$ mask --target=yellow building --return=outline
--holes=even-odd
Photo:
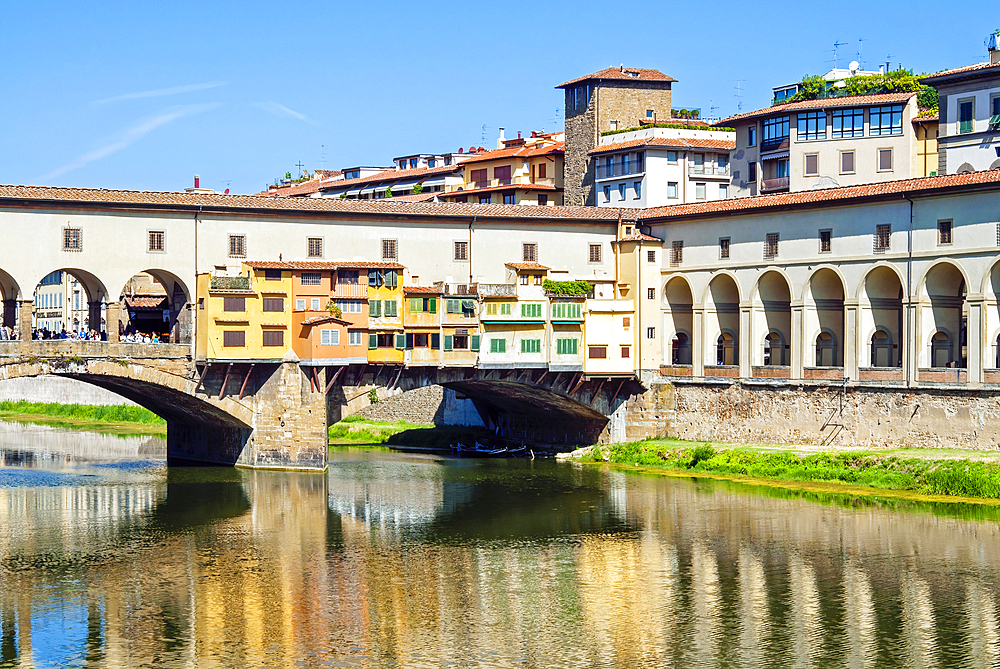
[[[438,195],[442,200],[452,202],[533,205],[547,206],[563,204],[563,167],[564,145],[562,133],[541,134],[533,133],[531,137],[499,141],[502,147],[492,151],[484,151],[462,162],[465,182],[460,185],[448,185],[448,190]]]
[[[277,268],[254,267],[255,263],[243,263],[240,276],[213,276],[207,273],[198,275],[198,322],[196,344],[197,360],[272,362],[280,361],[291,347],[291,311],[289,300],[292,288],[291,271]]]
[[[366,269],[368,274],[368,304],[369,308],[368,331],[368,363],[381,363],[400,364],[404,362],[406,341],[403,324],[403,266],[397,263],[385,262],[365,262],[356,264],[357,269]]]
[[[413,366],[430,365],[436,366],[441,364],[441,338],[440,317],[441,291],[431,287],[414,286],[404,288],[404,316],[406,363]]]
[[[624,221],[619,224],[618,237],[614,242],[616,270],[615,298],[632,302],[631,331],[631,347],[629,355],[636,370],[659,370],[662,358],[659,331],[662,318],[661,302],[665,298],[661,293],[661,253],[665,252],[662,240],[642,233],[632,222]],[[611,314],[616,321],[622,316],[616,309],[612,309]],[[588,347],[598,344],[591,336],[588,340]],[[673,253],[682,253],[683,249],[672,249]]]

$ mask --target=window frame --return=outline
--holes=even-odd
[[[876,171],[879,173],[890,173],[894,171],[894,152],[892,147],[878,147],[876,150]],[[882,156],[886,150],[889,154],[889,160],[890,166],[887,168],[883,168],[881,164]]]
[[[937,246],[952,246],[954,242],[954,234],[953,219],[939,219],[937,222]]]
[[[223,340],[222,344],[224,348],[246,348],[246,330],[223,330]]]
[[[856,174],[856,166],[857,158],[855,149],[839,150],[839,174],[844,175],[849,175]],[[852,168],[850,171],[844,171],[844,157],[849,154],[851,156]]]
[[[865,133],[864,127],[865,123],[865,107],[847,107],[831,110],[831,139],[838,139],[863,137]],[[851,125],[849,130],[845,130],[844,119],[851,119]],[[836,128],[838,118],[840,121],[840,130]],[[856,123],[860,117],[860,127]]]
[[[819,176],[819,152],[813,152],[811,153],[807,153],[803,155],[803,176],[808,177]],[[809,170],[809,158],[815,158],[815,171],[811,172]]]
[[[588,264],[603,264],[603,249],[601,243],[588,243]]]
[[[719,259],[730,259],[731,249],[731,237],[719,237]]]
[[[247,235],[244,233],[228,233],[228,258],[247,258]]]
[[[771,233],[766,233],[765,237],[763,253],[763,260],[768,261],[773,260],[779,257],[780,243],[780,234],[776,232]]]
[[[678,199],[679,195],[678,182],[667,182],[667,199]]]
[[[875,232],[873,236],[873,252],[877,254],[883,254],[891,250],[891,239],[892,231],[891,224],[877,224]]]
[[[307,258],[324,258],[324,237],[307,237]]]
[[[166,253],[166,233],[164,229],[151,229],[147,231],[147,253]],[[158,240],[158,249],[156,243],[154,243],[154,240]]]
[[[398,261],[399,257],[398,239],[392,238],[381,238],[381,257],[383,261]]]
[[[869,127],[868,136],[899,136],[903,135],[903,120],[904,105],[881,105],[869,107]],[[882,119],[888,116],[889,120],[888,131],[884,125]],[[879,118],[879,125],[876,127],[875,118]],[[897,113],[899,116],[899,123],[897,127],[896,118]]]
[[[302,272],[300,275],[300,285],[305,286],[322,286],[323,282],[323,272]],[[307,282],[307,276],[309,280]]]
[[[969,134],[975,132],[975,96],[971,97],[961,98],[957,100],[956,112],[957,134]],[[970,105],[970,117],[968,121],[968,129],[963,130],[962,107],[966,104]]]
[[[81,252],[83,249],[83,231],[81,226],[73,226],[67,225],[62,228],[62,243],[61,247],[63,251],[72,252]]]
[[[826,111],[805,111],[797,113],[797,141],[819,141],[827,139],[827,115]]]
[[[522,262],[527,263],[538,263],[538,242],[521,242],[522,250]]]
[[[832,228],[826,228],[818,230],[818,235],[819,253],[823,254],[832,253],[832,244],[833,232]],[[827,248],[824,249],[824,242]],[[827,237],[824,239],[824,235]]]
[[[684,244],[683,240],[675,240],[671,242],[670,261],[670,265],[674,267],[680,266],[683,261]]]
[[[223,299],[223,312],[228,313],[246,313],[246,298],[242,296],[225,296]]]
[[[468,245],[468,241],[462,240],[462,241],[453,241],[453,260],[456,262],[469,262]]]
[[[266,297],[262,297],[262,312],[279,312],[283,313],[285,311],[284,306],[284,297]]]

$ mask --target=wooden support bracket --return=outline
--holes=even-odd
[[[203,386],[204,380],[208,373],[210,367],[210,363],[206,363],[202,371],[199,376],[199,381],[195,389],[195,393],[196,395]]]
[[[222,399],[224,395],[230,374],[231,370],[233,366],[233,363],[229,363],[221,386],[219,395],[218,400]]]
[[[597,397],[604,385],[608,380],[607,378],[601,380],[600,384],[598,384],[591,397],[590,406],[593,407]]]
[[[252,363],[249,367],[244,381],[241,387],[238,399],[241,400],[243,399],[246,386],[255,366],[255,363]]]
[[[340,376],[348,366],[340,366],[337,371],[330,379],[325,388],[324,393],[328,394],[335,383]]]

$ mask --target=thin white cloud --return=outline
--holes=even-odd
[[[314,125],[318,125],[306,116],[274,101],[267,102],[262,102],[254,103],[253,106],[278,116],[289,116]]]
[[[94,105],[99,105],[128,100],[145,98],[166,96],[209,89],[219,87],[226,84],[222,82],[194,84],[169,88],[124,94],[91,102]]]
[[[83,154],[71,162],[56,169],[40,177],[37,181],[44,182],[108,156],[130,145],[154,130],[181,118],[205,112],[218,107],[219,103],[188,105],[169,108],[162,113],[125,130],[112,142],[93,151]]]

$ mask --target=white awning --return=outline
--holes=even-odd
[[[421,184],[425,189],[431,187],[440,186],[444,186],[446,182],[446,177],[442,175],[428,178],[421,182]]]
[[[380,184],[373,183],[363,187],[360,191],[360,195],[370,194],[374,193],[376,189],[383,190],[384,192],[384,185]]]
[[[777,159],[788,158],[789,156],[789,151],[785,150],[787,151],[783,151],[771,154],[761,156],[759,160],[764,161]]]
[[[396,183],[391,186],[391,191],[395,193],[396,192],[400,192],[408,190],[411,190],[414,185],[420,180],[415,178],[413,179],[407,179],[400,181]]]

